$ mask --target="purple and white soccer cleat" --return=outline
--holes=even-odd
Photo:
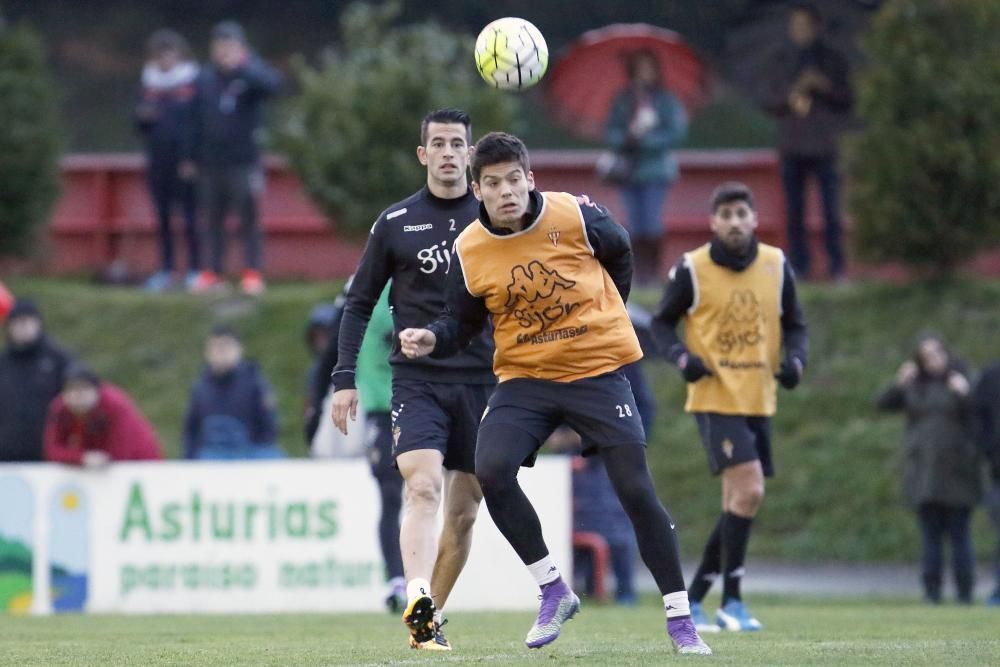
[[[690,616],[667,620],[667,631],[674,645],[676,652],[680,654],[712,655],[711,649],[700,637]]]
[[[528,648],[539,648],[552,642],[559,636],[562,624],[572,618],[580,608],[580,600],[561,577],[541,587],[542,593],[539,597],[541,601],[540,608],[535,624],[528,633],[525,641]]]

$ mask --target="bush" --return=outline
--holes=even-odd
[[[888,0],[879,13],[865,42],[870,65],[858,78],[858,104],[866,127],[848,145],[848,168],[853,182],[851,204],[856,223],[854,236],[859,254],[873,261],[900,260],[912,266],[944,273],[1000,240],[1000,53],[996,36],[1000,31],[1000,3],[977,0]]]
[[[275,138],[275,148],[286,153],[308,193],[324,213],[351,232],[366,233],[381,209],[413,192],[425,179],[425,171],[415,157],[420,121],[428,111],[443,107],[461,107],[471,114],[476,136],[492,129],[508,129],[517,109],[515,97],[489,89],[474,69],[472,37],[456,34],[433,22],[392,28],[389,23],[400,13],[398,2],[376,8],[365,3],[349,6],[341,20],[339,44],[322,54],[320,67],[311,67],[300,60],[295,68],[302,91],[288,102]]]
[[[32,250],[37,230],[45,223],[58,193],[59,178],[58,163],[62,136],[54,85],[46,70],[44,49],[37,35],[25,27],[5,28],[0,18],[0,141],[0,253],[25,256]]]

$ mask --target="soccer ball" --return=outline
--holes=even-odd
[[[548,50],[542,34],[532,23],[520,18],[506,17],[491,22],[480,32],[475,45],[475,58],[477,69],[485,81],[499,89],[510,90],[520,90],[536,84],[545,73],[548,62]]]

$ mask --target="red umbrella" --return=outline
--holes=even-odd
[[[605,123],[614,98],[627,83],[623,60],[636,51],[647,50],[659,58],[665,86],[678,97],[691,115],[706,104],[709,98],[709,79],[706,67],[692,48],[676,32],[646,24],[616,24],[584,33],[560,58],[547,78],[545,92],[550,107],[557,121],[573,133],[595,140],[603,140]]]

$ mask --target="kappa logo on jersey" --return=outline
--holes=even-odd
[[[741,352],[746,348],[759,345],[763,339],[763,324],[761,308],[754,293],[750,290],[735,290],[731,293],[723,318],[723,326],[716,341],[720,353],[727,354],[734,352]],[[733,362],[727,359],[720,362],[720,366],[735,368],[743,367],[742,362]]]
[[[426,224],[412,225],[403,225],[403,232],[418,232],[423,231],[432,230],[434,226],[432,223],[424,223]]]
[[[547,268],[539,260],[532,260],[527,267],[520,265],[514,266],[511,272],[511,282],[507,288],[507,299],[504,307],[514,315],[520,325],[526,329],[539,326],[539,333],[544,333],[552,326],[576,310],[580,304],[575,302],[564,302],[565,291],[574,287],[576,282],[563,277],[556,270]],[[518,335],[518,342],[534,341],[531,334]],[[547,342],[547,338],[536,341]]]
[[[417,258],[421,262],[420,271],[426,274],[433,274],[439,267],[443,267],[446,273],[450,268],[451,255],[451,250],[448,246],[449,241],[443,241],[440,243],[418,251]]]
[[[539,260],[533,260],[525,267],[521,265],[514,266],[511,272],[512,282],[507,286],[508,296],[505,307],[509,309],[522,300],[530,304],[542,299],[547,299],[553,295],[557,288],[569,289],[575,286],[576,282],[564,278],[555,270],[547,269]]]

